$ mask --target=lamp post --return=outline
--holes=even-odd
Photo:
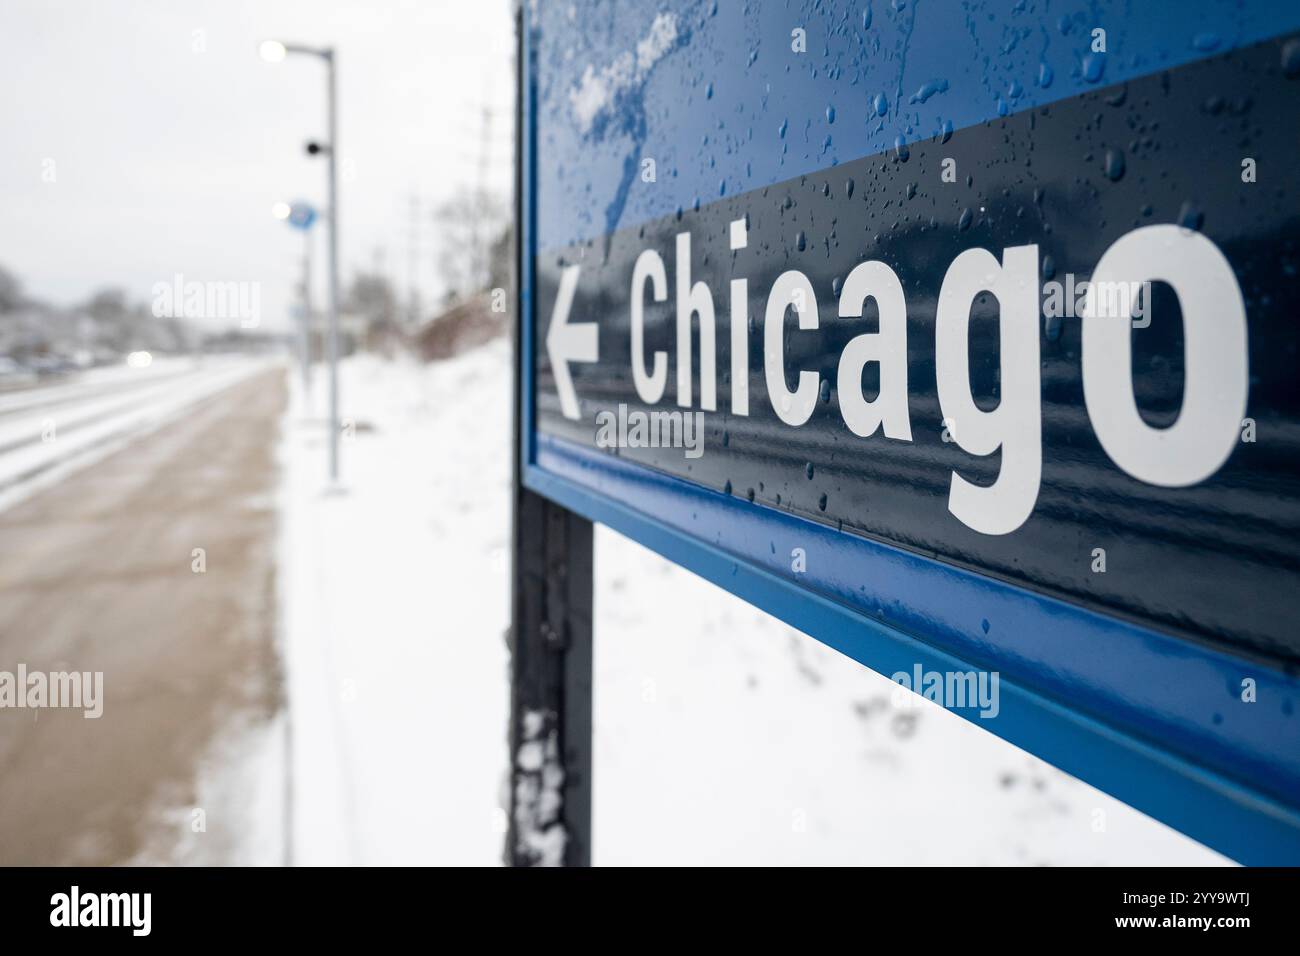
[[[337,164],[338,142],[336,92],[336,56],[334,48],[318,48],[286,43],[276,40],[264,40],[259,47],[260,58],[269,63],[281,62],[288,54],[304,54],[321,58],[327,66],[328,141],[324,144],[311,143],[307,146],[310,155],[325,153],[328,161],[328,209],[329,231],[328,251],[329,295],[327,342],[327,355],[329,366],[329,478],[332,486],[337,486],[339,475],[339,438],[341,429],[338,404],[338,316],[339,312]]]

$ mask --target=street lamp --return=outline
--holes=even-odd
[[[274,63],[282,61],[285,57],[287,53],[287,48],[282,42],[272,39],[268,39],[261,42],[259,46],[259,54],[263,60],[270,63]]]
[[[338,402],[338,316],[339,310],[337,165],[338,143],[336,95],[336,56],[333,48],[315,48],[268,39],[259,44],[259,54],[265,62],[278,63],[290,54],[310,55],[322,59],[327,67],[328,142],[308,151],[315,155],[323,152],[328,158],[328,205],[329,237],[328,247],[329,293],[327,352],[329,367],[329,476],[332,485],[337,485],[339,476],[339,444],[340,426]]]

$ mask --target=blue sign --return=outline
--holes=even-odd
[[[317,213],[314,207],[304,201],[297,201],[291,204],[287,220],[291,226],[304,231],[310,229],[317,217]]]
[[[526,8],[521,281],[524,481],[531,489],[628,535],[897,681],[1242,862],[1300,864],[1300,637],[1294,596],[1300,588],[1300,284],[1300,196],[1293,175],[1300,115],[1300,7],[1282,3],[1077,4],[829,1],[806,6],[606,3]],[[979,691],[993,677],[1001,690],[997,709]]]

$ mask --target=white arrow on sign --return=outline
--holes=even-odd
[[[563,268],[546,340],[547,351],[554,375],[562,412],[566,418],[577,420],[580,416],[578,404],[568,365],[571,361],[594,362],[598,360],[598,325],[594,323],[568,324],[568,318],[581,266],[573,265]]]

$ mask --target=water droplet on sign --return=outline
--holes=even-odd
[[[1101,78],[1104,72],[1105,62],[1104,54],[1089,53],[1083,57],[1081,67],[1084,80],[1089,83],[1097,83]]]
[[[1222,41],[1218,34],[1210,31],[1205,31],[1195,35],[1192,40],[1192,44],[1195,49],[1200,52],[1211,52],[1219,47]]]
[[[1063,321],[1060,315],[1053,314],[1045,317],[1044,324],[1044,332],[1046,337],[1049,342],[1055,342],[1059,340],[1062,330]]]
[[[1291,80],[1300,77],[1300,38],[1288,41],[1283,47],[1281,64],[1285,76]]]
[[[1106,151],[1104,163],[1104,171],[1107,178],[1114,182],[1119,180],[1124,176],[1126,167],[1124,152],[1113,148]]]

